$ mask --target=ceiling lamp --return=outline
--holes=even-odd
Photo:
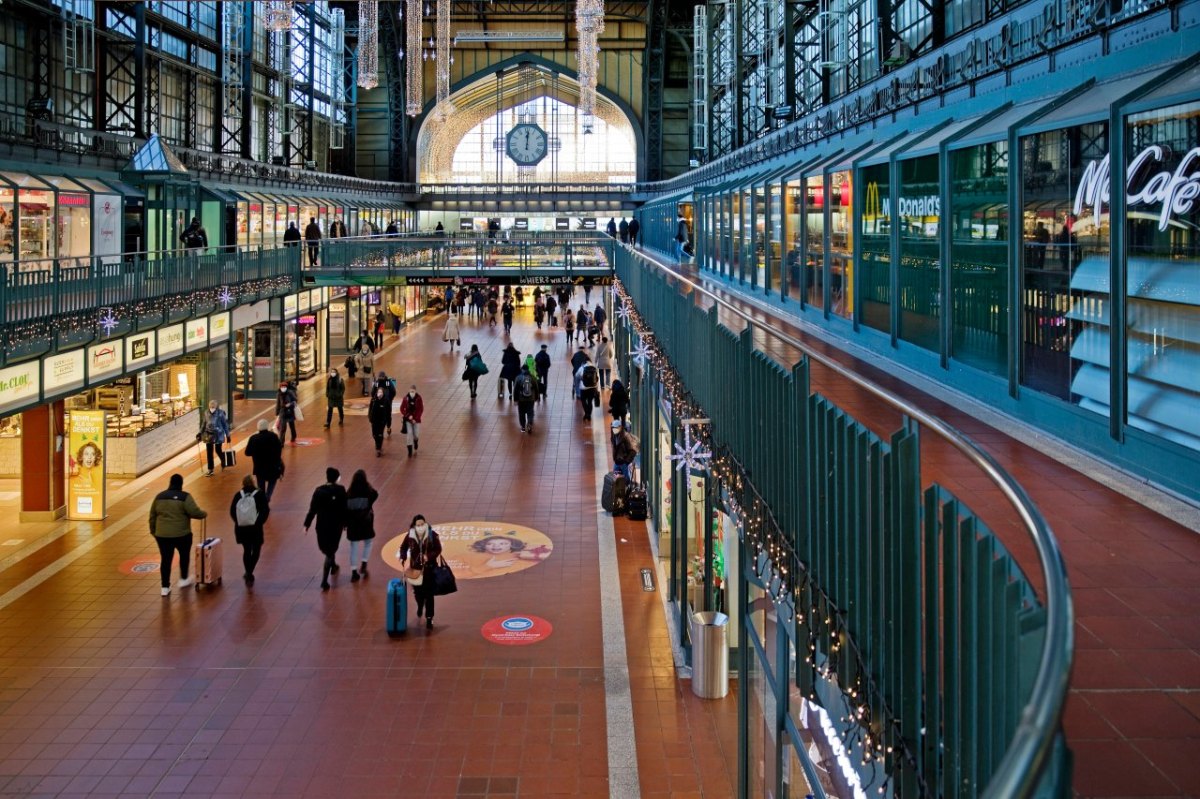
[[[454,109],[448,99],[450,83],[450,66],[453,60],[450,51],[450,0],[436,0],[436,40],[435,59],[436,105],[435,119],[443,123]]]
[[[378,86],[378,0],[360,0],[358,5],[359,37],[357,56],[357,84],[364,89],[372,89]]]
[[[268,0],[262,3],[263,8],[264,28],[270,32],[282,32],[290,30],[292,25],[294,0]]]
[[[604,0],[577,0],[576,9],[576,19],[578,39],[578,47],[577,60],[580,85],[580,98],[579,109],[584,118],[585,132],[590,132],[591,122],[595,112],[595,95],[597,82],[599,47],[599,35],[605,29],[605,9]]]
[[[423,20],[421,0],[407,0],[406,39],[407,62],[406,67],[406,113],[410,116],[417,116],[423,111],[423,58],[417,57],[417,53],[422,53],[422,44],[421,37]]]

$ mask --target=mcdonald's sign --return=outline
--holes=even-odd
[[[890,197],[880,195],[878,182],[869,182],[867,186],[864,201],[863,217],[864,231],[866,227],[866,222],[870,221],[874,223],[872,232],[879,232],[879,222],[883,220],[890,220]]]

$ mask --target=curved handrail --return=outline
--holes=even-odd
[[[1024,489],[984,450],[950,425],[837,362],[811,349],[799,340],[764,324],[696,281],[669,268],[645,253],[625,246],[630,253],[703,295],[755,327],[802,352],[807,358],[827,368],[938,434],[985,473],[1011,503],[1034,542],[1045,582],[1047,625],[1037,672],[1015,733],[983,795],[985,799],[1029,796],[1046,764],[1063,710],[1073,654],[1073,606],[1061,552],[1049,526]]]

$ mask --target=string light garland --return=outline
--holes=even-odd
[[[422,112],[424,104],[423,71],[423,59],[416,54],[423,52],[421,39],[423,20],[421,0],[407,0],[406,39],[407,62],[406,67],[406,113],[410,116],[418,116]]]
[[[450,74],[450,66],[453,60],[450,50],[450,0],[436,0],[436,12],[435,31],[436,35],[435,58],[435,91],[436,103],[433,118],[439,122],[445,122],[454,109],[449,100]]]
[[[703,453],[708,446],[709,457],[686,468],[708,468],[713,489],[728,515],[736,521],[748,560],[781,616],[794,618],[799,639],[801,631],[807,639],[802,660],[812,673],[814,686],[807,698],[818,702],[815,686],[817,679],[839,693],[847,711],[836,717],[844,727],[839,733],[848,754],[857,746],[861,765],[872,774],[868,787],[882,778],[878,793],[900,796],[899,772],[910,768],[921,796],[930,794],[915,752],[922,742],[911,743],[904,737],[900,721],[868,667],[867,662],[850,631],[846,614],[811,576],[792,542],[728,445],[713,446],[713,425],[695,425],[694,442],[691,424],[684,427],[685,447],[676,446],[670,459],[684,466],[688,453]],[[650,371],[659,383],[675,418],[707,418],[649,328],[619,278],[614,283],[618,317],[638,342],[629,354],[641,371]]]
[[[272,32],[284,32],[292,29],[294,0],[266,0],[262,3],[264,26],[265,30]]]
[[[378,0],[359,0],[358,9],[359,35],[357,57],[357,85],[365,89],[372,89],[378,87]]]

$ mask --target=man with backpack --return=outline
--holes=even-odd
[[[515,378],[513,392],[518,408],[518,414],[521,431],[532,434],[533,430],[534,410],[535,403],[538,397],[538,390],[537,385],[529,370],[528,365],[522,365],[520,374]]]
[[[599,390],[599,372],[595,365],[589,359],[578,369],[577,374],[579,385],[579,395],[582,406],[583,420],[590,421],[593,407],[598,405],[600,397]]]
[[[244,581],[248,587],[253,585],[255,580],[253,572],[261,554],[264,537],[263,526],[269,514],[269,503],[265,492],[256,488],[254,477],[247,475],[243,478],[242,489],[237,492],[233,498],[230,509],[230,515],[235,525],[235,541],[243,547]]]
[[[208,240],[206,232],[200,222],[199,217],[193,217],[190,224],[182,233],[180,238],[183,245],[187,250],[198,252],[207,249],[208,245]]]
[[[540,397],[544,400],[546,398],[548,387],[548,374],[551,364],[551,359],[548,353],[548,345],[542,343],[540,351],[535,356],[534,360],[537,368],[538,380],[538,389]]]

